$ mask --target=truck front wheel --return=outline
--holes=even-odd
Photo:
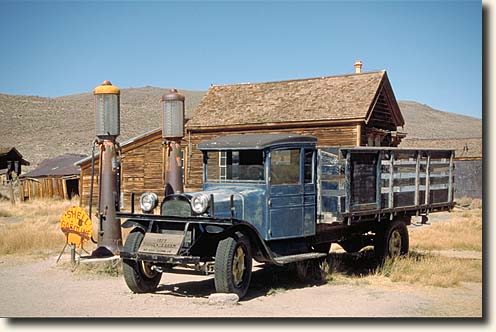
[[[130,290],[135,293],[144,293],[153,292],[157,287],[161,279],[162,274],[152,269],[150,264],[146,262],[124,259],[123,262],[123,273],[125,281]],[[134,252],[138,251],[140,245],[143,240],[144,236],[143,232],[138,229],[134,229],[128,236],[123,249],[128,252]]]
[[[405,222],[399,220],[395,220],[390,223],[388,223],[381,229],[377,232],[376,236],[374,249],[377,257],[380,261],[384,261],[387,257],[392,258],[408,254],[409,248],[409,239],[408,230]]]
[[[236,293],[240,299],[244,297],[248,289],[250,283],[252,270],[252,258],[250,244],[247,238],[242,237],[229,237],[219,242],[216,252],[215,261],[215,276],[214,278],[216,291],[219,293]]]

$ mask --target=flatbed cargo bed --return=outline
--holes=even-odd
[[[320,147],[318,151],[317,183],[318,187],[317,208],[317,223],[347,222],[349,224],[359,220],[365,216],[377,216],[382,214],[407,213],[412,215],[427,214],[432,211],[452,210],[454,203],[453,199],[454,188],[453,181],[454,171],[454,151],[449,149],[412,149],[372,147],[354,147],[350,148],[336,147]]]

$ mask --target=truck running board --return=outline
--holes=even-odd
[[[311,252],[313,253],[308,253],[293,255],[285,256],[281,256],[274,258],[274,260],[277,264],[281,264],[282,265],[297,262],[306,260],[315,259],[327,256],[327,254],[323,253],[317,253]]]

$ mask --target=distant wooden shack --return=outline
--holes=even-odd
[[[455,199],[463,197],[482,198],[483,194],[483,145],[482,138],[452,138],[450,139],[410,139],[404,140],[399,147],[432,148],[448,148],[455,149]]]
[[[65,154],[60,156],[42,161],[36,169],[24,174],[20,177],[21,183],[21,190],[20,195],[22,200],[38,198],[53,198],[70,199],[75,196],[79,195],[79,185],[80,171],[79,167],[74,165],[78,161],[85,157],[85,155],[75,154]]]
[[[13,176],[22,174],[22,166],[28,166],[31,164],[26,160],[25,160],[19,151],[14,147],[0,147],[0,184],[7,184],[11,180]],[[12,173],[15,172],[15,175]]]
[[[317,136],[319,145],[342,146],[397,146],[405,135],[397,129],[405,124],[390,83],[386,71],[273,82],[211,86],[186,125],[186,134],[182,142],[185,191],[200,190],[202,183],[202,156],[197,147],[198,143],[221,135],[247,133],[288,132]],[[130,193],[134,192],[138,196],[145,191],[154,191],[163,197],[164,184],[162,178],[163,170],[162,143],[161,132],[158,128],[121,144],[122,150],[121,194],[123,199],[123,210],[129,210]],[[91,172],[91,157],[80,161],[81,173],[81,205],[88,206]],[[98,189],[98,159],[96,157],[93,201],[97,201]],[[158,113],[161,107],[157,106]]]

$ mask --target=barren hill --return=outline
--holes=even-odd
[[[91,92],[54,98],[0,94],[0,146],[15,146],[33,166],[45,159],[68,153],[90,154],[91,144],[95,136],[95,129],[93,105],[93,97]],[[482,138],[482,123],[480,119],[435,110],[425,105],[409,101],[399,102],[406,124],[402,131],[408,132],[407,139],[438,138],[442,139],[457,138]],[[161,116],[160,97],[169,89],[153,87],[121,89],[121,130],[120,143],[128,139],[160,126]],[[189,118],[205,92],[180,90],[186,97],[186,116]]]
[[[37,164],[44,159],[67,153],[75,153],[90,154],[92,141],[95,137],[95,125],[92,92],[53,98],[0,94],[0,146],[15,146],[32,165]],[[155,128],[160,127],[161,117],[161,96],[168,90],[167,88],[143,87],[143,88],[121,89],[121,136],[117,139],[121,142]],[[179,90],[186,98],[186,117],[190,115],[203,96],[204,92]]]
[[[405,121],[405,125],[403,131],[407,133],[407,139],[426,139],[430,138],[437,139],[460,138],[482,138],[482,120],[480,119],[463,115],[436,110],[426,105],[411,101],[399,101],[399,105]]]

